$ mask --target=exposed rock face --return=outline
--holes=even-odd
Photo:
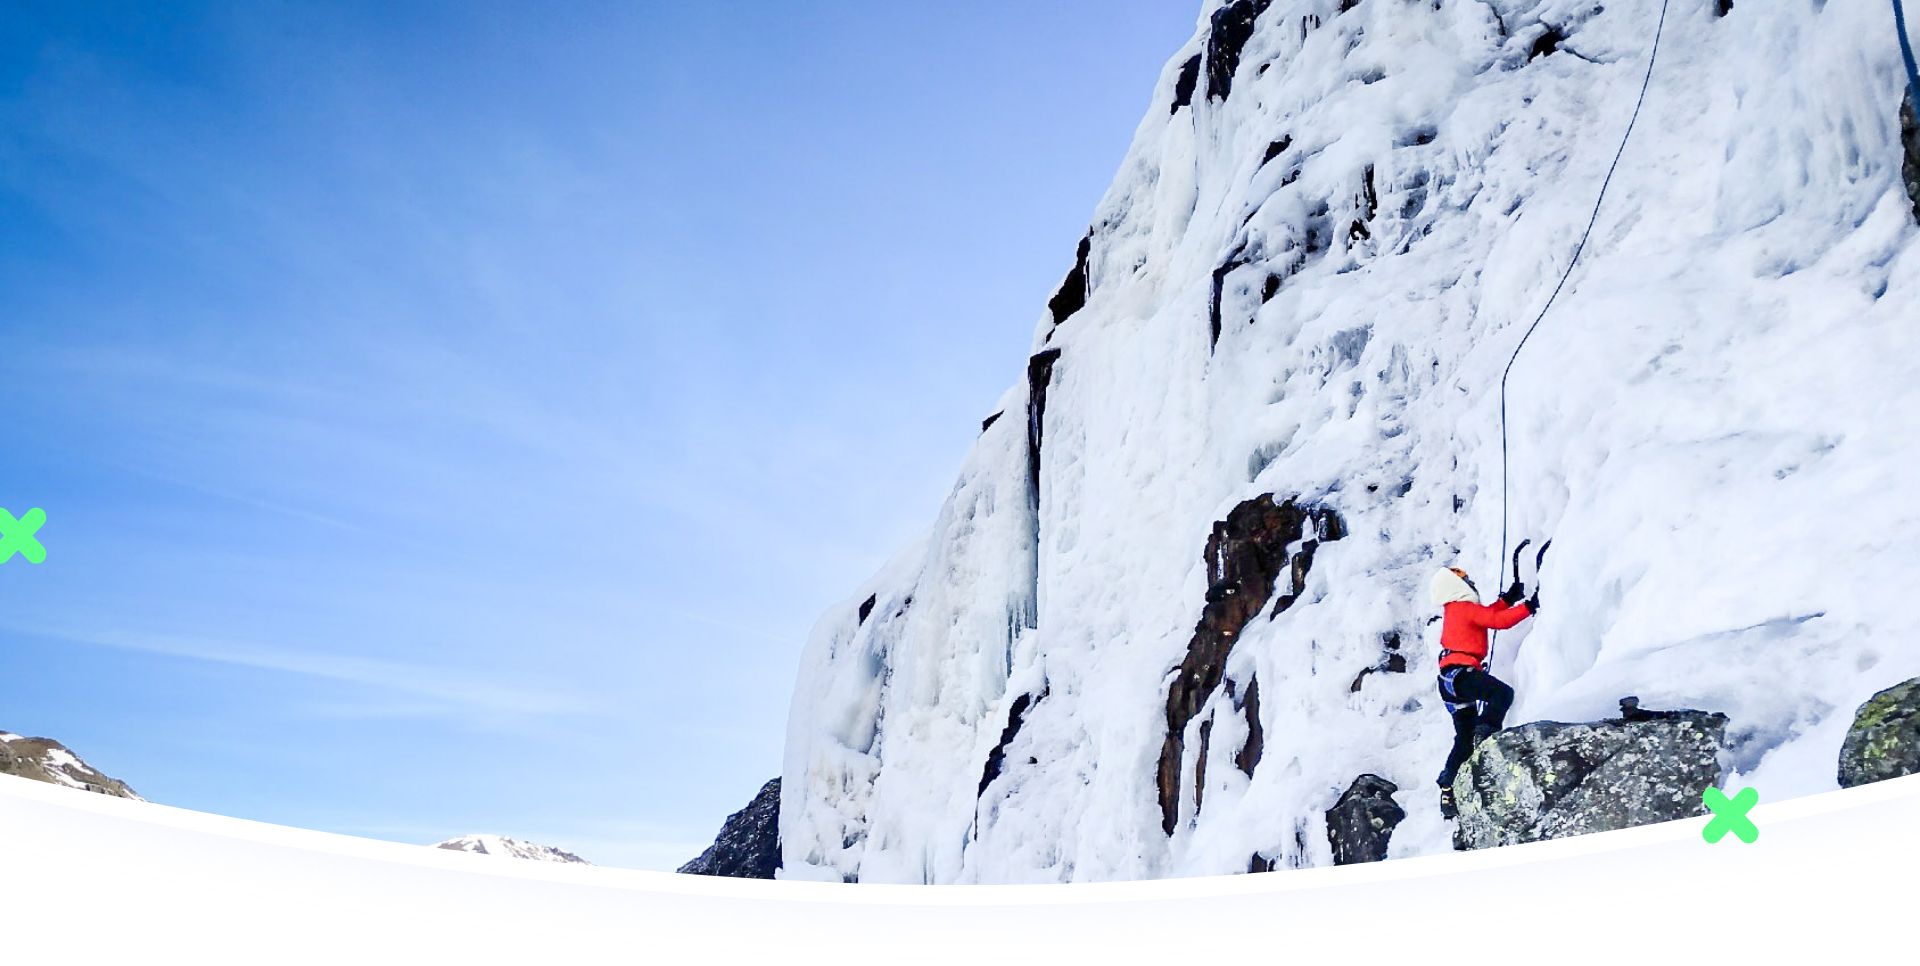
[[[1216,266],[1212,273],[1209,306],[1210,345],[1217,345],[1222,331],[1222,323],[1223,299],[1225,295],[1227,278],[1234,272],[1250,263],[1247,254],[1247,246],[1243,245],[1234,249],[1223,262]]]
[[[1204,553],[1209,573],[1206,603],[1186,656],[1169,688],[1166,706],[1167,728],[1156,777],[1164,831],[1172,835],[1179,812],[1180,781],[1186,729],[1224,680],[1226,658],[1247,623],[1265,608],[1283,574],[1290,576],[1287,592],[1276,601],[1275,615],[1285,610],[1303,591],[1315,548],[1323,540],[1336,540],[1345,532],[1332,510],[1302,505],[1292,499],[1276,504],[1271,493],[1240,503],[1213,530]],[[1249,769],[1257,758],[1257,750],[1249,757],[1237,754]]]
[[[1920,678],[1914,678],[1880,692],[1861,705],[1844,741],[1839,762],[1838,781],[1843,788],[1920,773]]]
[[[1250,677],[1244,695],[1240,700],[1240,708],[1247,724],[1248,737],[1242,749],[1235,757],[1235,763],[1248,777],[1252,777],[1264,751],[1264,731],[1260,719],[1258,677]],[[1230,685],[1229,696],[1233,696]]]
[[[591,865],[588,861],[577,855],[554,847],[498,835],[474,834],[451,839],[438,843],[434,847],[442,849],[536,861]]]
[[[1044,440],[1044,419],[1048,389],[1051,385],[1053,370],[1061,355],[1060,349],[1046,349],[1029,358],[1028,369],[1029,403],[1028,412],[1028,499],[1030,511],[1037,514],[1040,500],[1041,470],[1040,458]]]
[[[1547,56],[1559,50],[1561,45],[1567,38],[1560,30],[1550,25],[1544,25],[1544,29],[1532,45],[1528,57],[1529,62],[1540,57]]]
[[[1180,108],[1189,106],[1197,84],[1202,57],[1200,54],[1196,54],[1184,63],[1176,80],[1175,93],[1169,113],[1177,113]]]
[[[101,773],[57,741],[42,737],[27,737],[0,731],[0,773],[7,774],[127,799],[144,800],[125,783]]]
[[[1055,325],[1061,324],[1084,306],[1090,293],[1090,282],[1088,261],[1091,249],[1092,233],[1090,229],[1077,246],[1075,264],[1048,303],[1051,316]]]
[[[1460,813],[1453,841],[1457,849],[1474,849],[1565,837],[1703,815],[1702,792],[1718,783],[1727,716],[1696,711],[1647,712],[1639,710],[1635,698],[1622,701],[1623,717],[1590,723],[1537,722],[1503,731],[1482,742],[1455,779],[1454,790]]]
[[[1381,861],[1386,858],[1393,829],[1405,818],[1405,812],[1392,798],[1397,785],[1376,775],[1362,774],[1326,813],[1327,832],[1336,865]]]
[[[975,797],[983,795],[991,783],[1002,773],[1007,748],[1018,734],[1028,712],[1034,703],[1046,696],[1044,691],[1037,697],[1031,694],[1022,694],[1015,701],[1010,709],[1007,723],[996,745],[990,752],[985,762],[981,779]]]
[[[1911,202],[1916,219],[1920,219],[1920,121],[1916,120],[1915,108],[1911,91],[1903,100],[1900,116],[1901,139],[1903,147],[1902,179]]]
[[[781,779],[776,777],[765,784],[745,808],[728,817],[713,845],[699,856],[678,869],[680,873],[746,878],[772,879],[781,865],[779,830],[779,810]]]
[[[1212,16],[1206,58],[1206,69],[1208,80],[1207,97],[1216,100],[1225,100],[1230,96],[1232,82],[1240,64],[1242,51],[1253,35],[1255,20],[1270,6],[1271,0],[1234,0],[1215,11]]]
[[[1401,643],[1401,635],[1397,632],[1388,632],[1382,636],[1382,656],[1379,662],[1363,670],[1357,674],[1349,688],[1349,693],[1360,693],[1369,675],[1388,673],[1394,674],[1403,673],[1408,669],[1405,655],[1400,651]]]

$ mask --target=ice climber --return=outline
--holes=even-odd
[[[1438,687],[1454,725],[1454,743],[1438,779],[1442,815],[1449,820],[1456,816],[1452,785],[1457,771],[1480,741],[1499,730],[1515,696],[1513,688],[1491,675],[1486,665],[1489,648],[1488,631],[1510,629],[1538,611],[1538,595],[1528,598],[1519,578],[1491,605],[1480,604],[1477,589],[1463,569],[1445,568],[1435,573],[1429,584],[1432,603],[1442,609],[1441,653],[1439,658]]]

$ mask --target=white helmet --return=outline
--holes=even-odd
[[[1433,606],[1442,607],[1450,603],[1461,601],[1478,602],[1477,590],[1465,571],[1456,567],[1447,567],[1436,571],[1430,581],[1429,588],[1430,599]]]

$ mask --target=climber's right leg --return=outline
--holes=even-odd
[[[1451,705],[1455,736],[1452,748],[1442,771],[1437,780],[1440,787],[1440,803],[1443,817],[1449,819],[1454,817],[1455,811],[1452,784],[1459,767],[1472,753],[1474,742],[1474,729],[1479,715],[1471,702],[1455,706]]]

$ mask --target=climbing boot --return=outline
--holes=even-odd
[[[1440,808],[1443,819],[1448,820],[1453,820],[1458,816],[1453,791],[1450,786],[1443,786],[1440,790]]]

